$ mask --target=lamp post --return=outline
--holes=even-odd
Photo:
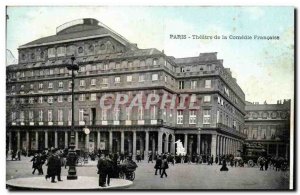
[[[69,149],[68,153],[67,160],[69,167],[67,179],[70,180],[75,180],[77,179],[76,170],[76,165],[77,155],[75,149],[75,141],[74,122],[74,80],[75,76],[74,71],[78,71],[79,70],[79,66],[76,64],[74,64],[75,58],[73,55],[71,58],[71,62],[73,63],[67,65],[67,69],[72,71],[72,93],[71,91],[72,97],[72,113],[71,132],[71,140],[69,145]]]

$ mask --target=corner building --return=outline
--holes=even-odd
[[[67,148],[70,140],[71,112],[71,75],[66,66],[71,63],[70,56],[75,55],[79,69],[75,79],[75,112],[74,116],[75,124],[75,144],[77,149],[88,151],[100,149],[112,152],[130,153],[134,156],[138,153],[147,156],[148,152],[176,152],[175,141],[180,139],[188,153],[193,154],[197,153],[217,155],[230,154],[236,155],[246,137],[244,130],[245,102],[245,95],[231,75],[230,69],[223,67],[223,61],[217,58],[217,53],[202,53],[197,57],[177,58],[171,57],[156,49],[140,49],[126,39],[95,19],[86,18],[70,22],[58,27],[55,35],[42,38],[33,41],[19,47],[19,64],[7,66],[7,150],[40,150],[51,147],[60,148]],[[100,98],[107,93],[118,93],[127,94],[132,97],[139,93],[146,95],[153,93],[160,94],[197,94],[193,101],[201,106],[199,110],[160,109],[159,105],[154,105],[149,109],[134,108],[130,113],[125,105],[117,109],[101,110],[99,104]],[[90,135],[83,132],[84,126],[90,129]]]

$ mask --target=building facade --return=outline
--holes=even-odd
[[[7,150],[40,150],[51,147],[60,148],[67,148],[70,140],[71,110],[71,75],[67,68],[72,54],[76,58],[75,62],[80,66],[75,79],[74,108],[75,132],[75,144],[77,149],[93,151],[97,149],[106,150],[110,152],[132,153],[134,156],[138,153],[146,155],[150,152],[176,152],[175,141],[180,139],[189,154],[199,153],[216,155],[231,154],[237,155],[237,151],[241,146],[246,137],[244,129],[245,103],[245,95],[232,76],[229,68],[223,67],[223,61],[217,58],[217,53],[202,53],[197,57],[177,58],[171,57],[156,49],[140,49],[126,39],[95,19],[82,19],[70,22],[58,27],[55,35],[35,40],[19,47],[18,64],[7,66]],[[153,94],[164,94],[180,96],[180,94],[195,94],[193,101],[201,106],[198,110],[161,108],[157,105],[152,105],[150,110],[136,107],[129,111],[126,104],[114,109],[100,109],[99,102],[102,96],[108,94],[126,94],[132,99],[138,94],[148,95]],[[89,135],[82,132],[85,127],[90,129]]]
[[[268,155],[279,157],[289,158],[289,154],[290,150],[289,146],[290,138],[290,116],[291,102],[292,101],[288,100],[278,101],[277,100],[277,104],[262,104],[246,102],[245,129],[247,133],[247,137],[246,141],[251,143],[255,143],[262,144],[265,148]]]

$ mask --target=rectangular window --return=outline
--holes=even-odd
[[[126,108],[126,120],[130,120],[131,118],[131,108],[127,107]]]
[[[220,119],[220,112],[221,111],[217,110],[217,123],[219,123]]]
[[[115,77],[115,83],[120,83],[120,77]]]
[[[48,85],[48,88],[51,89],[53,88],[53,83],[51,81]]]
[[[48,56],[49,58],[54,57],[55,57],[55,48],[49,48],[48,51]]]
[[[179,89],[184,89],[184,81],[179,81]]]
[[[53,103],[53,98],[54,97],[50,96],[48,98],[48,103]]]
[[[58,57],[63,56],[66,54],[66,47],[58,47],[57,50],[57,55]]]
[[[33,111],[29,111],[29,121],[32,122],[33,122],[34,118],[34,114]]]
[[[85,66],[81,66],[80,69],[79,73],[80,72],[85,72],[86,70]]]
[[[108,83],[108,78],[103,78],[103,82],[102,83],[107,85]]]
[[[155,120],[156,118],[157,107],[155,106],[151,106],[151,111],[150,116],[152,120]]]
[[[58,102],[63,102],[63,96],[61,95],[59,96],[58,97]]]
[[[211,88],[211,80],[205,80],[205,88]]]
[[[80,94],[79,99],[79,101],[85,101],[85,94]]]
[[[68,122],[70,123],[72,120],[72,109],[69,109],[68,112]]]
[[[59,88],[63,88],[63,82],[59,82]]]
[[[79,122],[85,121],[84,120],[84,109],[79,109]]]
[[[43,83],[39,83],[39,89],[43,89]]]
[[[58,122],[63,122],[63,110],[59,109],[61,110],[58,110]]]
[[[43,97],[39,97],[39,103],[43,103]]]
[[[84,87],[85,85],[85,80],[80,80],[80,87]]]
[[[197,81],[193,80],[192,82],[191,80],[191,89],[196,89],[197,85]]]
[[[68,98],[68,102],[72,102],[72,95],[69,95]]]
[[[33,104],[34,102],[34,98],[29,98],[29,104]]]
[[[177,113],[177,124],[183,124],[183,111],[182,110],[178,110]]]
[[[120,111],[120,109],[119,108],[115,108],[114,111],[114,119],[115,121],[119,121]]]
[[[204,97],[204,102],[210,102],[211,100],[211,96],[209,95],[205,96]]]
[[[16,112],[12,112],[11,114],[11,118],[12,122],[15,122],[16,120]]]
[[[43,122],[43,110],[39,110],[39,122]]]
[[[30,84],[30,89],[33,90],[34,86],[33,84]]]
[[[53,118],[52,117],[52,110],[48,110],[48,122],[52,122]]]
[[[102,116],[101,114],[102,121],[107,121],[107,110],[106,109],[102,109]]]
[[[40,70],[39,73],[40,76],[43,76],[44,75],[44,71],[42,70]]]
[[[91,101],[96,101],[97,99],[96,93],[92,93],[91,96]]]
[[[210,124],[210,110],[203,110],[203,124]]]
[[[109,65],[108,64],[104,64],[103,68],[105,69],[103,70],[108,70],[109,69]]]
[[[95,86],[96,84],[96,79],[91,79],[91,86]]]
[[[64,74],[64,68],[60,68],[59,73],[60,74]]]
[[[49,71],[49,75],[53,75],[54,73],[53,69],[50,69]]]
[[[196,110],[191,110],[189,113],[189,124],[196,124]]]
[[[153,59],[153,65],[158,65],[158,60],[157,59]]]
[[[21,104],[25,104],[25,99],[24,98],[20,98],[20,102]]]
[[[25,117],[24,116],[24,111],[20,111],[20,122],[24,122]]]
[[[139,75],[139,82],[144,82],[145,80],[144,74],[140,74],[142,75]]]
[[[127,82],[132,82],[132,75],[128,75],[127,78]]]
[[[144,116],[144,113],[143,108],[144,107],[140,106],[138,108],[138,120],[143,120]]]
[[[157,81],[158,79],[158,74],[152,74],[152,81]]]

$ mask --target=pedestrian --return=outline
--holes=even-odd
[[[264,166],[265,164],[265,170],[268,170],[269,163],[269,159],[266,160]]]
[[[39,175],[43,175],[43,168],[42,167],[45,162],[45,160],[41,154],[39,152],[38,156],[39,160],[38,161],[38,169]]]
[[[149,152],[148,157],[148,163],[151,161],[153,164],[153,156],[151,152]]]
[[[167,178],[166,168],[167,170],[169,168],[168,163],[168,162],[165,155],[164,154],[163,159],[161,165],[161,170],[162,170],[161,174],[161,178],[163,178],[164,174]]]
[[[16,159],[15,158],[16,155],[14,150],[11,150],[11,159],[12,161]]]
[[[21,151],[19,150],[18,149],[17,154],[18,160],[21,161]]]
[[[161,169],[162,161],[161,156],[158,156],[156,160],[156,163],[154,167],[155,169],[155,175],[157,175],[157,171],[159,170],[159,174],[161,175]]]
[[[36,153],[32,159],[31,159],[33,171],[32,174],[34,175],[36,170],[38,170],[38,156]]]
[[[106,169],[106,163],[107,165],[106,161],[105,156],[102,152],[102,154],[100,154],[100,158],[99,158],[97,166],[98,170],[98,172],[97,172],[99,175],[99,186],[104,187],[106,187],[105,183]]]
[[[213,154],[210,159],[211,165],[213,165],[214,158]]]
[[[58,151],[56,151],[55,156],[56,172],[57,180],[60,181],[64,181],[61,179],[61,175],[62,159],[61,153],[58,149]]]
[[[263,170],[264,164],[264,159],[262,158],[261,157],[259,162],[260,166],[260,170],[263,171],[264,169]]]
[[[221,171],[228,171],[227,164],[226,166],[226,161],[224,158],[222,162],[222,166],[220,170]]]
[[[189,153],[187,156],[187,163],[190,164],[191,164],[191,155]]]
[[[112,178],[113,174],[113,162],[110,155],[107,155],[105,160],[106,160],[105,176],[105,180],[108,182],[106,182],[108,187],[109,185],[110,187],[110,178]]]
[[[121,152],[120,157],[120,162],[123,163],[125,157],[123,152],[122,154]]]
[[[47,167],[48,165],[47,170],[47,175],[45,176],[46,180],[49,178],[51,178],[51,182],[54,183],[56,183],[55,178],[56,173],[57,175],[56,164],[56,157],[55,157],[53,152],[50,152],[50,157],[49,155],[48,161],[46,165]]]

